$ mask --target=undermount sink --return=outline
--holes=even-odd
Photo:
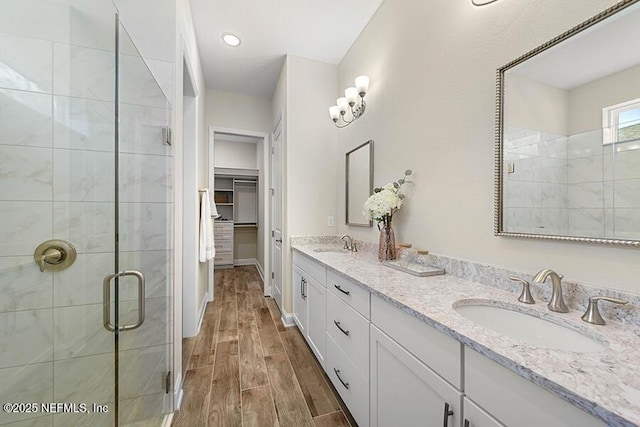
[[[350,251],[346,249],[335,247],[324,247],[320,248],[317,248],[312,251],[317,252],[325,252],[344,253],[349,253]]]
[[[578,326],[563,325],[549,319],[543,318],[546,314],[526,311],[524,307],[496,301],[495,300],[457,300],[453,305],[454,310],[464,317],[484,327],[534,346],[542,348],[576,352],[580,353],[601,351],[608,347],[607,341],[603,338],[585,331],[578,330]]]

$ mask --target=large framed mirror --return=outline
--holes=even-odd
[[[497,70],[495,235],[635,246],[640,246],[640,50],[636,47],[640,36],[640,0],[627,0],[619,3]]]
[[[346,225],[355,226],[372,227],[372,222],[365,217],[363,206],[365,202],[372,193],[373,187],[374,145],[372,139],[346,153],[346,198],[345,202],[346,210]]]

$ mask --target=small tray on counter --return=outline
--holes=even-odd
[[[401,271],[408,273],[412,275],[421,277],[430,276],[441,275],[445,274],[445,270],[434,266],[415,263],[402,264],[396,260],[388,260],[381,263],[384,265],[395,269]]]

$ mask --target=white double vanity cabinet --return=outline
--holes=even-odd
[[[404,426],[498,427],[503,426],[534,427],[547,426],[586,427],[607,425],[596,418],[514,373],[388,302],[362,285],[294,249],[293,256],[293,317],[313,352],[342,398],[359,426]]]

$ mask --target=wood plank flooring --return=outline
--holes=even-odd
[[[318,427],[347,427],[356,425],[296,327],[285,328],[274,300],[263,296],[263,285],[257,270],[253,266],[215,271],[215,299],[207,307],[199,336],[183,340],[184,397],[181,409],[174,414],[172,427],[214,427],[218,426],[285,427],[313,426]]]

